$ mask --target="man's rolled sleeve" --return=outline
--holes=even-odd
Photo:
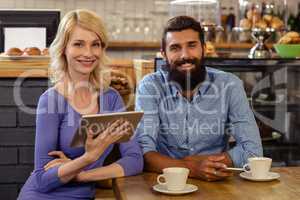
[[[144,116],[140,123],[139,124],[137,129],[136,132],[137,139],[142,148],[143,154],[144,154],[150,151],[157,151],[156,145],[157,133],[155,133],[155,131],[157,132],[158,127],[155,127],[158,122],[154,119],[156,118],[148,115],[150,114],[144,114]]]
[[[246,163],[249,157],[259,156],[263,155],[262,145],[258,127],[257,127],[252,110],[250,108],[242,83],[238,78],[236,80],[229,90],[229,119],[231,127],[230,129],[230,133],[236,141],[236,146],[229,150],[228,152],[233,162],[234,166],[238,167],[242,167]]]

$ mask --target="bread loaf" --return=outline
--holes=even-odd
[[[39,48],[35,47],[28,47],[24,49],[24,51],[23,55],[26,56],[37,56],[41,55],[41,52]]]
[[[23,51],[18,48],[14,47],[9,49],[5,52],[5,55],[10,56],[21,56],[23,53]]]
[[[292,31],[287,33],[282,37],[281,37],[277,43],[280,44],[300,44],[300,34],[296,32]]]
[[[46,48],[42,50],[41,55],[45,56],[49,56],[49,50],[50,49]]]

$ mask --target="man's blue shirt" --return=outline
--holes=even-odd
[[[186,156],[200,154],[210,154],[224,152],[228,152],[233,162],[234,166],[240,167],[247,162],[248,157],[258,156],[262,156],[262,146],[258,128],[255,121],[252,110],[250,109],[243,85],[241,80],[232,74],[207,67],[206,79],[197,90],[190,101],[181,95],[180,87],[173,82],[168,81],[168,72],[162,69],[152,74],[145,76],[138,86],[136,100],[136,110],[140,111],[144,111],[144,116],[136,131],[136,135],[144,153],[151,151],[155,151],[174,158],[182,158]],[[231,135],[235,139],[236,144],[233,148],[229,149],[228,141]]]

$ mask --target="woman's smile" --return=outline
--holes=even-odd
[[[83,67],[89,68],[93,67],[93,65],[96,61],[96,59],[76,59],[78,63],[79,62]]]

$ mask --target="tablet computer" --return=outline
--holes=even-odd
[[[129,112],[121,112],[111,113],[101,114],[83,115],[80,122],[80,126],[77,130],[71,142],[70,146],[73,147],[80,147],[84,146],[87,134],[87,130],[91,129],[95,135],[95,137],[100,134],[109,126],[117,120],[119,119],[123,119],[131,123],[133,130],[135,130],[139,122],[143,115],[143,112],[131,111]],[[129,138],[125,137],[127,138],[122,138],[117,142],[125,142],[129,140]]]

